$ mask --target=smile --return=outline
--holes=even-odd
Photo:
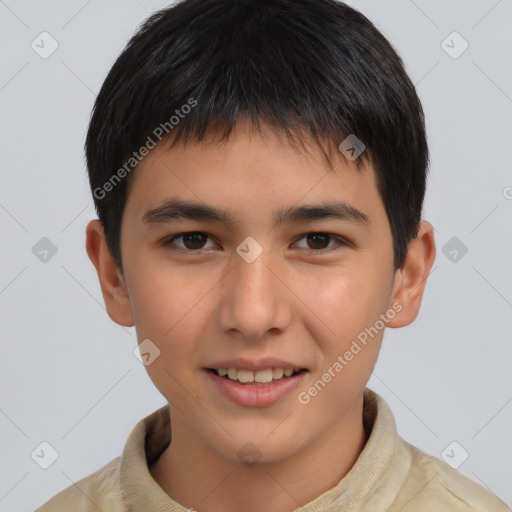
[[[246,384],[252,383],[265,384],[275,381],[279,381],[283,379],[288,378],[299,373],[304,370],[290,368],[284,369],[280,367],[263,369],[258,371],[253,371],[231,367],[229,368],[208,369],[209,371],[217,373],[220,377]]]
[[[285,370],[279,367],[254,371],[231,367],[227,368],[207,368],[203,370],[209,378],[215,391],[238,406],[251,407],[268,407],[292,394],[304,381],[309,371],[304,369],[295,370],[290,368]]]

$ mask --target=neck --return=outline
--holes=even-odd
[[[172,442],[150,469],[151,476],[171,498],[183,506],[195,509],[199,512],[237,512],[241,510],[249,512],[289,512],[300,508],[336,485],[352,468],[364,447],[368,437],[363,424],[363,398],[347,413],[344,418],[304,449],[283,460],[269,463],[258,463],[249,467],[239,462],[227,459],[208,445],[176,415],[171,414],[172,422]]]

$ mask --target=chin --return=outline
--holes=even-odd
[[[289,433],[283,430],[280,434],[275,433],[269,437],[269,433],[276,428],[276,423],[270,428],[263,429],[256,434],[248,435],[247,431],[241,432],[237,435],[226,426],[227,430],[233,434],[233,438],[224,436],[221,442],[210,439],[209,445],[214,447],[221,457],[228,459],[247,467],[251,467],[282,462],[295,454],[302,448],[302,444],[299,444],[298,436]]]

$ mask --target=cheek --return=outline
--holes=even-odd
[[[148,339],[156,345],[159,355],[146,369],[151,380],[167,401],[185,414],[189,414],[190,395],[196,388],[195,376],[190,368],[196,366],[197,344],[202,337],[201,333],[204,326],[201,319],[205,318],[205,302],[200,299],[205,293],[202,287],[190,283],[194,281],[182,277],[178,279],[173,275],[162,280],[164,273],[155,273],[145,279],[135,291],[136,297],[134,304],[137,314],[136,332],[139,342]]]
[[[331,276],[338,275],[334,278],[318,280],[313,287],[310,279],[304,281],[304,296],[308,297],[308,304],[315,314],[305,309],[303,321],[315,340],[321,353],[318,373],[322,375],[330,371],[325,377],[326,381],[331,379],[328,389],[319,402],[339,401],[340,394],[348,393],[346,399],[350,400],[351,390],[357,394],[369,379],[379,352],[384,331],[372,329],[379,317],[386,307],[387,290],[382,275],[353,269],[340,269],[339,273],[331,272]]]
[[[139,343],[148,338],[155,347],[154,351],[159,355],[145,368],[149,376],[159,390],[171,403],[180,402],[179,393],[179,382],[188,389],[192,389],[190,365],[195,365],[198,352],[196,348],[198,341],[202,339],[204,324],[202,320],[208,318],[206,310],[208,306],[206,299],[201,300],[211,287],[208,283],[196,284],[199,280],[184,276],[177,277],[177,272],[160,272],[156,270],[150,273],[146,272],[142,278],[132,280],[132,307],[135,311],[137,339]],[[189,364],[185,365],[186,360]]]
[[[378,280],[380,276],[375,276],[364,270],[349,268],[342,268],[338,269],[330,269],[329,272],[315,278],[304,276],[297,280],[298,295],[303,301],[303,305],[309,310],[310,326],[320,338],[334,339],[335,344],[339,346],[340,342],[354,336],[370,322],[373,323],[380,313],[384,303],[383,298],[385,294],[384,288]]]
[[[191,276],[177,268],[173,269],[153,267],[152,271],[134,277],[131,281],[132,285],[130,290],[132,306],[140,329],[140,334],[148,337],[152,335],[164,341],[172,337],[172,333],[179,332],[187,323],[188,315],[193,312],[195,316],[200,308],[200,303],[210,287],[205,279],[199,279],[197,275]]]

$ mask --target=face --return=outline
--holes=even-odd
[[[171,415],[189,433],[226,459],[239,460],[245,450],[255,450],[262,461],[278,461],[308,447],[352,418],[373,368],[381,345],[384,324],[395,322],[401,306],[393,305],[395,279],[391,230],[371,167],[358,173],[341,155],[333,171],[328,171],[317,149],[307,154],[291,147],[285,137],[266,127],[261,135],[240,123],[228,143],[190,143],[169,149],[159,145],[139,164],[129,193],[122,224],[121,247],[127,296],[139,343],[147,339],[151,359],[160,350],[159,355],[146,367],[152,381],[171,405]],[[196,204],[226,213],[220,220],[209,211],[201,216],[196,208],[181,216],[178,202]],[[337,215],[313,214],[307,208],[338,204]],[[169,200],[176,201],[166,209],[158,209]],[[303,208],[303,216],[293,215],[296,208]]]

